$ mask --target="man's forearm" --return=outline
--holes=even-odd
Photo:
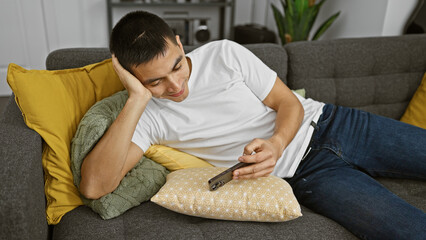
[[[273,136],[269,139],[275,146],[279,148],[281,154],[284,150],[290,143],[295,136],[300,127],[303,120],[304,114],[304,110],[302,106],[299,101],[292,103],[281,103],[277,110],[277,114],[275,124],[275,128]]]
[[[80,190],[82,194],[89,198],[98,198],[114,190],[125,175],[137,162],[136,158],[129,158],[129,151],[131,144],[131,140],[137,124],[149,100],[145,98],[129,97],[124,107],[116,119],[104,135],[84,160],[81,169],[81,175]]]

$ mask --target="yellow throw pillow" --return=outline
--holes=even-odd
[[[404,114],[401,119],[401,121],[420,127],[426,129],[426,74],[425,74],[420,85],[413,96]]]
[[[170,171],[174,171],[182,169],[191,168],[210,167],[214,166],[207,162],[198,158],[194,156],[180,151],[166,146],[158,145],[152,145],[144,154],[145,156],[167,168]]]
[[[74,69],[50,71],[44,70],[27,70],[13,63],[9,65],[7,80],[15,95],[15,99],[22,113],[26,125],[37,132],[44,140],[42,160],[45,176],[45,193],[47,200],[46,212],[48,224],[57,224],[64,214],[82,204],[78,190],[74,185],[70,165],[70,144],[82,117],[94,103],[123,89],[122,85],[112,66],[111,58],[102,62]]]
[[[195,216],[208,218],[229,220],[244,221],[279,222],[290,220],[302,216],[300,206],[297,201],[289,184],[284,180],[278,177],[271,176],[247,180],[233,180],[229,182],[216,191],[209,191],[208,180],[225,170],[226,168],[209,167],[205,168],[191,168],[179,170],[171,173],[167,176],[167,182],[151,200],[161,206],[180,213]]]

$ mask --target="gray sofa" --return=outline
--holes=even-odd
[[[145,202],[112,220],[103,220],[88,207],[81,206],[66,214],[58,225],[48,227],[45,217],[45,205],[43,172],[41,163],[42,139],[38,134],[26,126],[12,96],[0,119],[0,239],[7,239],[247,239],[355,239],[353,235],[335,222],[319,215],[302,206],[303,217],[287,222],[275,223],[242,222],[213,220],[183,215],[165,209],[151,202]],[[277,72],[281,79],[292,89],[305,88],[308,97],[329,103],[358,108],[396,119],[400,118],[426,71],[426,35],[413,35],[409,36],[349,39],[291,43],[283,47],[272,44],[258,44],[246,46]],[[62,69],[82,66],[90,63],[97,62],[110,57],[107,49],[86,48],[88,49],[65,49],[52,52],[48,57],[46,63],[47,69]],[[412,180],[394,180],[382,178],[378,180],[395,193],[422,210],[426,211],[426,183]]]

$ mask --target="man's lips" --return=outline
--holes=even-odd
[[[182,90],[179,92],[175,94],[169,95],[172,97],[178,97],[184,93],[185,89],[185,87],[182,87]]]

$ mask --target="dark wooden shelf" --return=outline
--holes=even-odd
[[[113,27],[113,18],[112,16],[113,12],[113,8],[130,7],[167,7],[189,7],[187,8],[196,7],[202,7],[219,8],[220,10],[219,24],[220,28],[219,30],[220,38],[224,38],[225,35],[224,30],[224,25],[226,16],[225,9],[229,8],[230,12],[229,16],[230,32],[231,38],[233,34],[234,19],[235,9],[235,0],[227,0],[219,1],[203,2],[205,1],[194,3],[196,2],[187,2],[183,3],[173,2],[152,2],[152,1],[148,3],[140,0],[136,0],[132,1],[130,0],[126,1],[114,0],[107,0],[108,33],[110,33]]]

